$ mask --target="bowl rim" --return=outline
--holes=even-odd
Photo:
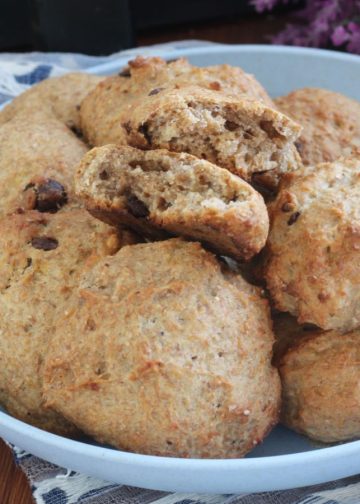
[[[206,45],[187,48],[180,48],[170,49],[157,46],[146,46],[137,48],[137,53],[129,51],[124,51],[124,55],[109,62],[93,66],[85,70],[89,73],[101,74],[110,71],[114,71],[135,57],[139,54],[143,54],[147,56],[157,55],[165,59],[174,58],[183,56],[186,57],[194,55],[205,55],[210,52],[214,54],[220,54],[225,51],[228,53],[237,53],[241,52],[251,54],[269,54],[292,55],[297,56],[302,55],[318,57],[360,64],[360,56],[355,54],[350,54],[333,50],[292,46],[261,44],[231,44],[214,43],[207,41],[198,41],[206,43]]]
[[[60,436],[33,426],[19,420],[0,410],[0,430],[11,430],[22,436],[30,436],[33,441],[47,444],[55,449],[66,449],[75,453],[90,457],[105,458],[114,462],[119,461],[138,465],[139,461],[145,466],[150,466],[154,468],[160,468],[166,464],[166,468],[180,469],[184,467],[195,470],[200,462],[203,469],[215,469],[220,465],[226,465],[229,469],[240,468],[245,465],[254,469],[258,467],[264,470],[268,464],[273,468],[278,464],[282,466],[286,463],[314,463],[325,461],[331,452],[337,451],[339,457],[350,456],[358,453],[360,457],[360,441],[351,441],[336,445],[297,453],[269,456],[249,458],[217,459],[184,458],[149,455],[134,453],[90,444]]]

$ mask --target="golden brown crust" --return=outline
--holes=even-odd
[[[126,450],[161,455],[189,457],[237,457],[243,455],[259,442],[276,421],[279,404],[279,383],[277,373],[270,365],[273,338],[267,304],[258,291],[233,273],[224,274],[214,257],[196,244],[175,239],[162,242],[125,247],[116,255],[100,263],[81,279],[79,294],[74,299],[73,308],[58,326],[44,368],[45,393],[47,404],[63,414],[97,439]]]
[[[26,202],[27,196],[24,192],[25,188],[39,177],[53,179],[62,185],[67,194],[69,200],[73,199],[73,177],[75,167],[87,151],[87,147],[67,128],[50,114],[41,110],[31,113],[25,110],[19,113],[5,124],[0,127],[0,216],[8,213],[22,206],[29,209]]]
[[[282,311],[288,311],[298,318],[299,323],[312,323],[324,329],[336,329],[344,333],[360,325],[360,226],[359,200],[360,196],[360,157],[331,163],[324,163],[288,176],[283,188],[270,209],[271,227],[268,241],[265,274],[266,281],[276,308]]]
[[[41,380],[40,375],[43,359],[54,332],[54,328],[65,315],[72,290],[77,284],[80,272],[87,264],[94,264],[98,258],[116,251],[122,243],[122,237],[114,229],[94,219],[83,209],[65,208],[54,214],[32,211],[5,217],[0,222],[0,400],[13,415],[29,423],[61,434],[72,435],[78,430],[60,416],[44,408],[41,393]]]
[[[292,91],[289,95],[275,99],[276,104],[281,111],[303,126],[303,132],[297,143],[298,149],[305,165],[313,165],[323,162],[333,161],[343,156],[351,154],[352,149],[360,149],[360,103],[345,96],[325,89],[313,88],[305,88]]]
[[[81,105],[81,124],[88,141],[95,146],[111,143],[126,143],[122,126],[123,118],[128,116],[134,103],[149,95],[153,96],[165,89],[177,89],[193,85],[238,97],[245,95],[262,101],[272,108],[274,105],[267,93],[252,75],[247,74],[240,68],[223,65],[201,68],[190,65],[186,59],[182,58],[169,63],[158,57],[146,58],[140,56],[129,63],[129,67],[125,78],[121,75],[109,77],[99,84],[85,99]]]
[[[69,73],[62,76],[45,79],[17,97],[0,112],[0,125],[5,123],[14,117],[19,113],[26,111],[32,113],[41,110],[52,114],[61,122],[67,126],[73,128],[77,131],[80,126],[79,112],[80,104],[85,97],[104,77],[83,73]]]
[[[332,331],[327,333],[309,335],[288,351],[283,358],[280,364],[279,369],[282,381],[283,397],[282,420],[287,426],[316,440],[328,443],[360,438],[360,332],[356,331],[343,335]]]
[[[259,251],[265,244],[268,232],[268,215],[263,199],[249,184],[225,170],[205,161],[184,153],[173,153],[163,150],[143,151],[129,147],[110,145],[93,149],[82,159],[77,172],[76,180],[77,194],[82,199],[89,211],[106,222],[116,225],[126,226],[154,239],[177,235],[204,241],[220,254],[232,256],[239,259],[248,259]]]

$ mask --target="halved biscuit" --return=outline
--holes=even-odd
[[[190,86],[183,89],[158,92],[156,95],[150,96],[135,104],[127,119],[124,118],[123,126],[127,136],[127,144],[144,149],[153,149],[162,148],[177,152],[186,152],[207,160],[227,169],[246,180],[250,180],[254,174],[274,173],[278,175],[298,169],[301,163],[294,144],[301,131],[301,127],[286,116],[260,102],[247,97],[236,98],[214,91],[203,89],[197,86]]]
[[[129,147],[110,145],[93,149],[84,157],[79,166],[75,182],[77,192],[91,213],[106,222],[129,227],[151,238],[159,239],[172,235],[180,235],[205,242],[220,254],[233,256],[238,259],[248,259],[261,250],[265,243],[268,232],[268,214],[263,199],[249,184],[225,170],[205,161],[184,153],[173,153],[163,150],[143,151]]]

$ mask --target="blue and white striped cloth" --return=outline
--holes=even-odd
[[[17,448],[13,447],[16,460],[29,479],[36,504],[189,504],[360,504],[360,475],[320,485],[289,490],[251,494],[231,495],[189,494],[170,493],[118,485],[64,469],[44,461]]]
[[[205,504],[360,504],[360,475],[316,486],[283,491],[236,495],[176,494],[118,485],[64,469],[40,459],[16,447],[12,446],[16,461],[28,477],[36,504]],[[60,75],[69,71],[83,70],[127,56],[131,57],[137,54],[158,54],[174,49],[180,49],[208,43],[196,41],[183,41],[126,51],[106,57],[94,57],[77,54],[43,53],[18,54],[6,53],[0,54],[0,105],[16,96],[32,85],[48,77]]]

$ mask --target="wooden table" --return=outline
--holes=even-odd
[[[166,42],[172,40],[195,39],[210,40],[215,42],[232,43],[268,43],[268,36],[276,32],[285,26],[289,19],[289,15],[282,15],[275,18],[271,16],[262,17],[254,16],[249,18],[234,20],[230,22],[209,22],[192,26],[167,27],[143,33],[138,36],[138,45],[147,45]],[[9,448],[0,440],[0,504],[33,504],[29,485],[25,476],[15,465]]]
[[[28,482],[24,474],[14,463],[12,453],[5,443],[0,438],[0,504],[32,504],[33,502]]]

